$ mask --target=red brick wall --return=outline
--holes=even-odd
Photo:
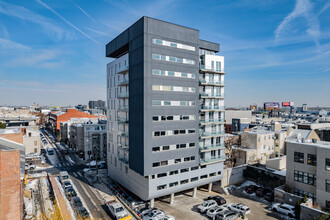
[[[0,220],[4,220],[11,219],[15,220],[18,219],[22,219],[22,188],[20,178],[20,154],[19,150],[7,151],[2,151],[0,148]]]

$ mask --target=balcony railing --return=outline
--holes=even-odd
[[[220,162],[222,162],[226,159],[224,158],[226,157],[222,156],[217,158],[201,159],[200,162],[200,164],[204,165],[205,164]]]
[[[129,97],[129,93],[127,92],[123,92],[118,94],[118,98],[128,98]]]
[[[129,146],[125,144],[118,144],[118,148],[119,147],[124,150],[129,150]]]
[[[200,136],[203,137],[207,137],[218,136],[225,135],[225,131],[218,131],[214,132],[200,132]]]
[[[201,144],[199,147],[201,151],[210,150],[224,149],[225,147],[225,145],[223,144],[207,145],[205,145]]]
[[[129,159],[124,157],[121,157],[118,159],[124,163],[128,164],[129,163]]]
[[[210,119],[208,120],[199,120],[200,124],[217,123],[222,123],[226,121],[223,119]]]
[[[223,69],[210,66],[204,65],[200,65],[200,70],[205,71],[213,72],[224,73],[224,70]]]
[[[129,80],[127,79],[123,79],[125,80],[121,80],[118,84],[120,86],[124,86],[129,84]]]
[[[129,70],[129,66],[128,65],[126,66],[119,67],[118,74],[121,74],[125,73]]]
[[[128,139],[129,135],[128,132],[122,131],[121,131],[117,133],[120,134],[118,135],[125,137],[127,137]]]
[[[225,106],[208,106],[200,105],[200,109],[203,110],[225,110]]]
[[[200,84],[215,85],[220,85],[224,86],[224,84],[225,86],[224,81],[209,81],[211,80],[206,81],[205,79],[201,79],[199,80]]]
[[[223,94],[209,94],[204,92],[200,92],[201,99],[202,98],[225,98],[225,95]]]
[[[120,118],[118,118],[118,122],[121,123],[127,123],[130,121],[128,119]]]
[[[121,111],[128,111],[129,110],[128,106],[124,105],[123,106],[119,106],[118,110]]]

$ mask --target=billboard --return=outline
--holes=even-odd
[[[280,104],[277,102],[265,102],[264,105],[264,109],[267,110],[273,110],[280,109]]]
[[[282,106],[285,107],[291,107],[289,106],[293,107],[294,106],[294,102],[282,102]]]

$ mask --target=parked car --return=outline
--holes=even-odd
[[[272,192],[268,192],[265,196],[264,198],[268,201],[273,202],[274,200],[274,193]]]
[[[240,214],[237,212],[230,210],[225,210],[225,211],[220,213],[216,215],[215,220],[237,220],[235,219],[239,218]]]
[[[139,209],[137,212],[137,215],[142,218],[146,215],[148,215],[152,210],[149,208],[141,208],[143,209]]]
[[[67,180],[65,181],[63,181],[62,185],[63,183],[63,188],[66,189],[70,187],[72,188],[71,182]]]
[[[107,202],[107,205],[110,211],[112,217],[116,219],[117,220],[125,218],[125,220],[127,219],[128,220],[132,219],[132,216],[130,215],[128,215],[127,211],[123,208],[121,204],[117,202],[109,204]]]
[[[271,191],[268,189],[267,189],[261,187],[256,190],[256,195],[260,197],[266,196],[265,195],[269,192]]]
[[[219,206],[215,206],[215,207],[209,209],[206,213],[206,215],[212,219],[219,213],[229,209],[225,205],[220,207]]]
[[[52,148],[48,148],[48,155],[54,155],[54,149]]]
[[[295,207],[287,204],[274,203],[276,204],[273,204],[272,209],[273,211],[281,213],[286,215],[290,217],[291,218],[295,217]]]
[[[81,219],[85,219],[89,218],[89,214],[87,210],[83,207],[80,207],[76,209],[76,211],[79,217],[83,218]]]
[[[168,215],[169,216],[166,216],[160,220],[174,220],[176,219],[172,216]]]
[[[209,209],[214,207],[217,206],[217,202],[214,200],[207,200],[197,207],[199,211],[199,212],[204,213]]]
[[[59,177],[60,177],[60,181],[63,182],[65,180],[69,179],[69,175],[67,171],[61,171]]]
[[[68,187],[67,189],[66,187],[65,194],[67,197],[69,199],[73,197],[76,197],[77,195],[77,194],[73,188],[72,187]]]
[[[82,203],[79,197],[72,197],[71,199],[71,203],[72,207],[74,207],[76,209],[80,208],[78,207],[83,207]]]
[[[143,217],[143,220],[160,220],[166,217],[165,213],[162,211],[157,209],[153,209],[149,214]]]
[[[226,201],[223,197],[219,196],[210,196],[205,200],[215,200],[219,206],[226,204]]]
[[[29,164],[25,164],[25,170],[29,170],[32,171],[36,169],[36,165]]]
[[[250,214],[250,208],[242,204],[238,203],[239,204],[232,204],[228,206],[229,209],[243,214],[245,215]]]
[[[246,193],[251,194],[255,192],[259,187],[254,185],[251,185],[245,188],[245,192],[248,192]]]

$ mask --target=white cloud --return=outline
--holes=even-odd
[[[65,32],[62,28],[54,24],[55,23],[54,21],[50,19],[40,15],[32,11],[21,6],[18,6],[13,4],[9,4],[2,1],[0,1],[0,13],[13,17],[18,18],[22,20],[31,22],[39,25],[48,33],[54,34],[56,35],[58,39],[62,39],[65,35],[67,38],[71,38],[70,34]]]
[[[30,49],[30,48],[26,46],[7,39],[0,38],[0,51],[3,50],[11,49],[22,50],[26,50]]]
[[[96,40],[84,32],[82,31],[77,27],[70,22],[61,15],[58,13],[53,9],[49,6],[40,0],[36,0],[37,2],[46,8],[57,16],[63,21],[79,32],[86,37],[98,44],[101,45],[101,43],[100,43]]]
[[[80,9],[81,12],[86,15],[89,19],[95,23],[97,23],[95,19],[91,16],[84,10],[78,5],[74,3],[77,8]]]
[[[303,17],[306,19],[307,23],[307,27],[308,27],[306,31],[309,35],[313,37],[316,42],[317,42],[318,38],[321,34],[320,30],[320,26],[318,18],[312,10],[313,6],[309,0],[296,0],[296,2],[294,10],[288,15],[284,18],[284,19],[278,26],[274,32],[275,36],[276,39],[280,39],[281,35],[287,32],[290,32],[290,28],[289,26],[290,22],[299,17]]]

